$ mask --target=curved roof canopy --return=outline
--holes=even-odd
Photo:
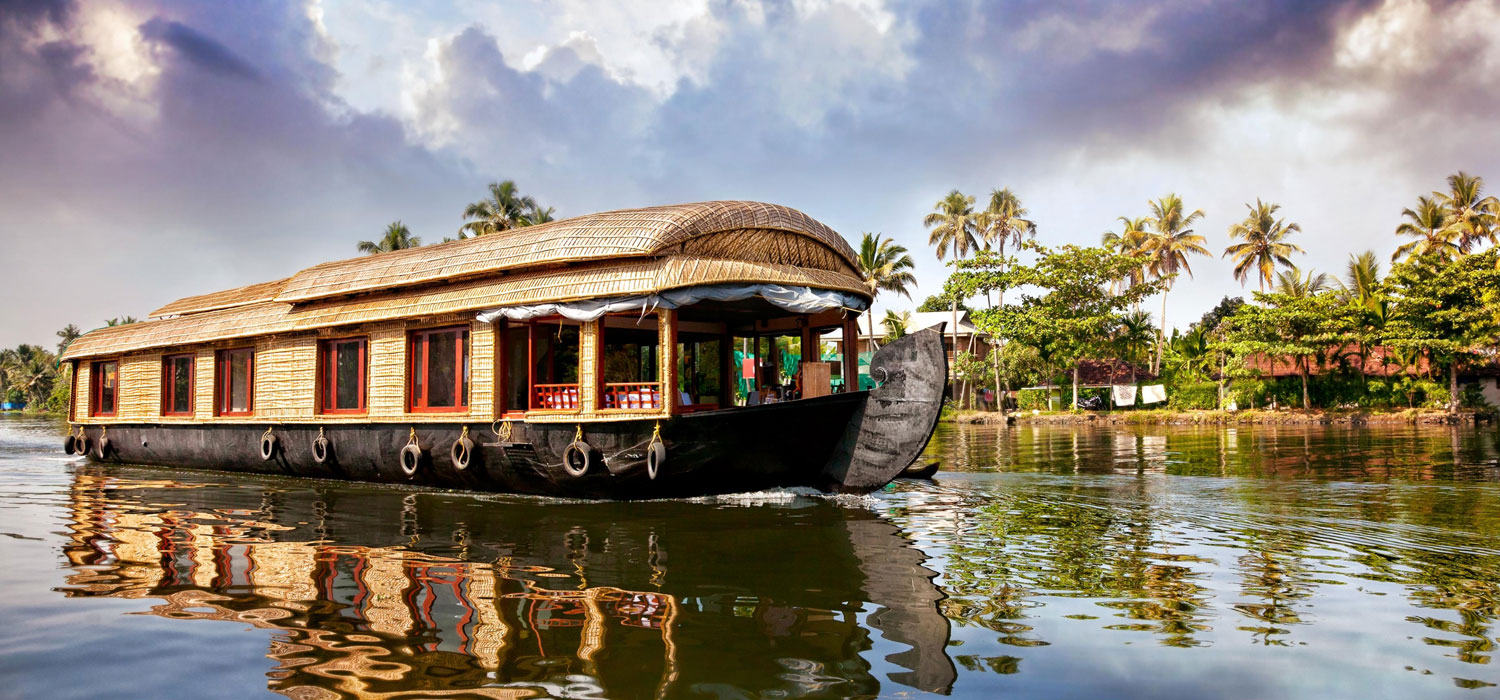
[[[846,241],[829,227],[792,208],[756,202],[720,201],[604,212],[458,241],[320,264],[285,279],[181,299],[151,313],[154,320],[92,331],[70,345],[65,359],[397,318],[493,308],[505,305],[586,299],[615,294],[649,294],[693,285],[766,282],[845,291],[869,297],[857,271],[856,254]]]

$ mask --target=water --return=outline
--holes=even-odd
[[[1500,602],[1500,433],[1493,429],[944,427],[929,450],[946,465],[935,482],[902,482],[875,496],[852,499],[774,492],[688,503],[580,503],[77,463],[55,451],[60,433],[52,423],[0,418],[0,698],[474,697],[655,698],[911,697],[939,693],[968,697],[1203,698],[1496,697],[1500,674],[1493,656]]]

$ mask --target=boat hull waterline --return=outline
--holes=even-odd
[[[335,479],[564,497],[623,500],[688,497],[803,486],[830,492],[863,493],[880,489],[918,458],[936,425],[948,378],[939,330],[923,330],[878,350],[869,368],[878,385],[874,389],[773,404],[685,414],[656,421],[631,420],[566,423],[513,422],[504,440],[489,423],[408,423],[128,424],[85,427],[91,461]],[[589,449],[589,470],[579,477],[565,469],[565,453],[580,432]],[[648,472],[647,459],[658,424],[665,455],[654,477]],[[454,443],[466,435],[475,446],[463,469],[451,458]],[[414,470],[403,469],[401,453],[414,437],[421,454]],[[262,440],[268,431],[276,440],[269,459],[262,458]],[[328,448],[324,461],[315,460],[314,440],[323,437]],[[109,453],[101,456],[98,449],[102,437],[109,437]]]

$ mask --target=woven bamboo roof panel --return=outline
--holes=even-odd
[[[196,313],[273,300],[290,278],[284,278],[274,281],[254,284],[232,289],[180,299],[151,312],[150,317],[155,318]]]
[[[740,201],[720,201],[603,212],[459,241],[320,264],[295,274],[275,299],[295,303],[330,297],[449,280],[459,280],[499,272],[600,260],[655,256],[686,252],[680,247],[697,238],[723,232],[744,232],[743,242],[758,236],[768,245],[737,246],[730,257],[737,258],[771,246],[785,248],[787,235],[813,240],[830,250],[852,271],[856,267],[855,252],[841,236],[825,225],[796,210],[772,204]],[[816,266],[827,268],[833,264],[826,259]]]
[[[684,287],[707,284],[765,282],[829,289],[869,295],[859,279],[850,272],[801,267],[788,264],[682,256],[675,256],[573,266],[450,284],[440,284],[346,300],[333,300],[295,305],[274,300],[97,330],[83,336],[70,345],[64,359],[78,359],[156,348],[199,344],[263,335],[294,332],[388,320],[475,311],[510,305],[646,294]]]

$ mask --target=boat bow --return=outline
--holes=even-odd
[[[877,351],[870,364],[870,374],[877,386],[869,392],[864,405],[852,417],[840,442],[824,470],[829,490],[848,493],[865,493],[882,487],[897,476],[920,455],[935,428],[942,406],[948,378],[948,369],[942,341],[943,324],[900,338]]]

